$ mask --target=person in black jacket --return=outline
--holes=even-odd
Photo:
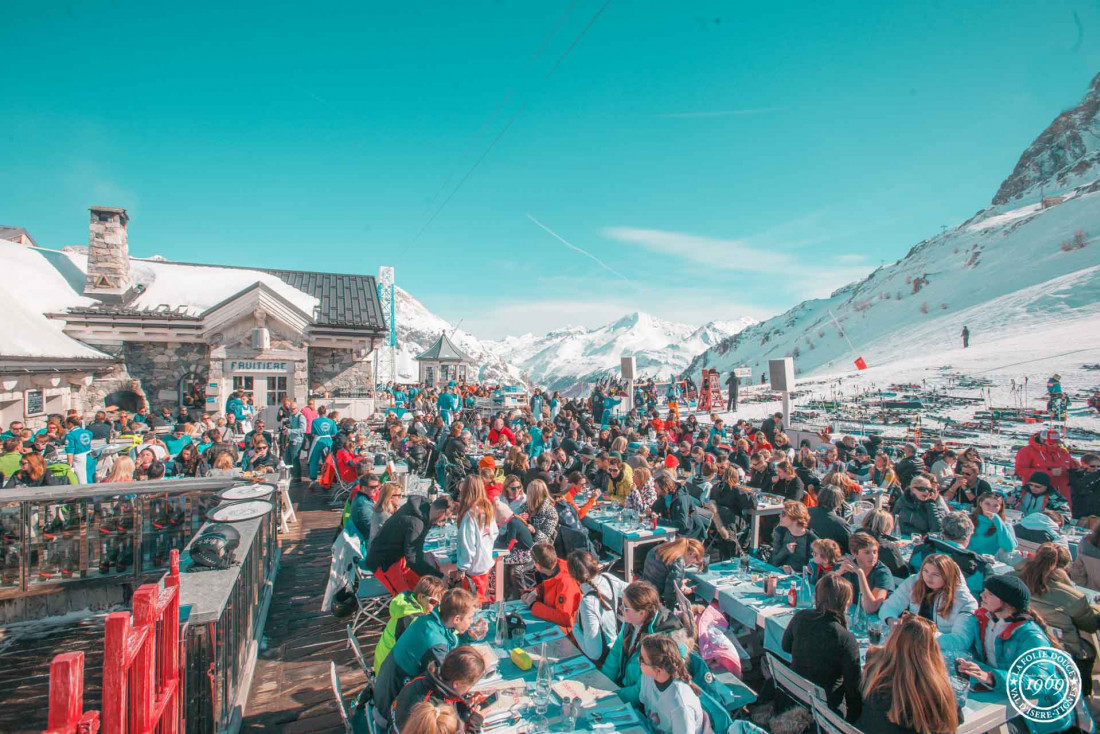
[[[841,700],[846,704],[845,718],[850,722],[859,718],[862,710],[859,646],[854,636],[847,628],[846,615],[853,598],[852,585],[838,573],[827,573],[816,583],[813,608],[797,612],[788,624],[782,639],[782,650],[791,654],[791,663],[793,671],[825,689],[828,706],[838,713]]]
[[[802,480],[798,477],[792,464],[784,459],[777,464],[773,481],[770,492],[780,496],[787,500],[802,502],[807,495]]]
[[[454,705],[459,717],[466,725],[467,731],[478,731],[481,727],[483,719],[478,703],[484,699],[484,694],[471,692],[484,673],[486,661],[477,649],[469,645],[460,645],[447,653],[440,666],[433,662],[429,663],[424,674],[411,680],[402,688],[395,701],[392,722],[397,731],[402,731],[413,707],[420,702],[439,704],[444,703]]]
[[[783,503],[783,510],[772,536],[772,555],[770,561],[772,565],[781,567],[788,573],[792,571],[800,573],[812,556],[811,543],[819,538],[809,529],[810,517],[808,510],[801,502],[788,500]]]
[[[912,444],[905,444],[902,449],[904,457],[895,465],[895,472],[902,489],[907,488],[912,479],[925,469],[924,464],[917,455],[917,448]]]
[[[424,552],[424,543],[430,527],[443,525],[451,514],[452,501],[444,495],[431,502],[412,497],[390,517],[372,540],[363,565],[375,574],[393,594],[412,589],[422,575],[442,576],[440,572],[425,559]]]
[[[816,497],[820,490],[821,481],[815,472],[817,465],[817,460],[815,456],[811,454],[802,457],[796,464],[796,475],[802,482],[806,493]]]
[[[809,529],[814,532],[817,537],[834,540],[840,546],[842,553],[848,553],[848,542],[852,532],[851,525],[837,514],[837,510],[843,506],[844,500],[844,494],[838,488],[830,486],[821,488],[818,497],[818,505],[809,509],[810,519]]]
[[[750,458],[750,474],[747,484],[752,487],[760,490],[764,492],[771,492],[774,478],[774,473],[770,465],[761,453],[755,451]]]
[[[751,470],[751,460],[749,452],[749,442],[743,438],[739,438],[735,444],[735,449],[730,455],[729,459],[731,464],[738,465],[747,475]]]
[[[763,420],[761,424],[760,429],[766,436],[770,444],[775,445],[775,437],[776,433],[783,430],[783,416],[782,412],[778,412]]]
[[[1090,515],[1100,515],[1100,456],[1090,453],[1082,456],[1080,460],[1080,468],[1072,468],[1068,471],[1071,496],[1072,517],[1078,518]]]
[[[694,512],[697,503],[684,486],[679,485],[670,474],[662,473],[657,476],[656,484],[659,496],[652,508],[662,525],[675,528],[679,536],[701,540],[706,536],[707,528],[705,520]]]
[[[747,512],[756,506],[754,494],[741,488],[740,483],[740,476],[735,466],[730,466],[724,472],[721,479],[712,486],[710,494],[710,501],[716,506],[720,520],[732,533],[738,533],[746,528],[748,520]]]
[[[945,513],[935,490],[925,477],[915,477],[898,502],[895,511],[899,518],[898,529],[900,533],[925,535],[940,532],[942,528],[942,519]]]
[[[673,611],[677,603],[677,588],[682,588],[689,599],[694,588],[685,584],[685,572],[688,567],[702,567],[706,554],[702,543],[694,539],[680,537],[665,543],[650,551],[646,557],[641,576],[642,580],[652,583],[661,596],[662,606]]]
[[[861,527],[855,530],[856,534],[863,531],[879,542],[879,559],[889,569],[891,574],[900,579],[906,578],[912,573],[898,545],[898,538],[891,535],[894,528],[894,518],[887,510],[878,509],[867,513],[863,518]]]

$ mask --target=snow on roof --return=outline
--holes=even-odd
[[[474,363],[474,360],[453,344],[444,331],[440,336],[438,340],[427,350],[415,357],[416,360],[451,361]]]
[[[71,278],[79,277],[80,286],[83,287],[83,274],[78,271],[66,273],[50,261],[62,256],[59,252],[43,251],[6,241],[0,241],[0,262],[4,275],[0,282],[0,307],[3,317],[0,321],[0,357],[35,357],[109,359],[106,355],[62,333],[62,323],[46,318],[45,313],[63,310],[71,306],[91,305],[94,301],[79,294],[73,290]]]
[[[258,282],[263,283],[311,317],[319,303],[318,299],[287,284],[278,276],[257,270],[238,268],[196,265],[148,259],[131,258],[131,273],[135,283],[144,287],[144,291],[126,305],[138,309],[153,309],[164,303],[173,311],[181,307],[187,315],[196,316]],[[68,251],[64,254],[83,274],[87,269],[87,252]]]

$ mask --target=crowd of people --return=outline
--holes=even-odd
[[[1096,654],[1090,635],[1100,627],[1100,613],[1082,587],[1100,588],[1100,527],[1085,535],[1071,555],[1062,527],[1100,512],[1100,455],[1071,456],[1055,431],[1038,431],[1016,457],[1017,491],[1006,493],[991,487],[980,452],[935,441],[924,452],[914,444],[823,434],[793,443],[780,412],[758,423],[687,411],[694,384],[642,385],[630,396],[625,385],[605,382],[584,399],[534,390],[519,408],[500,408],[489,385],[380,386],[376,393],[393,404],[378,425],[343,418],[315,400],[284,402],[272,427],[256,416],[247,395],[231,394],[222,413],[98,411],[90,422],[75,414],[53,416],[35,433],[14,421],[4,434],[0,468],[6,486],[202,476],[225,472],[286,470],[322,489],[336,480],[352,485],[342,518],[367,548],[364,564],[391,592],[390,619],[376,650],[373,708],[380,724],[416,734],[478,728],[484,659],[468,644],[486,634],[474,614],[494,597],[494,553],[504,553],[504,594],[527,605],[533,615],[560,627],[659,731],[700,733],[712,726],[715,709],[693,680],[700,664],[697,617],[701,609],[689,573],[750,552],[753,511],[766,493],[783,506],[756,553],[760,560],[807,577],[814,587],[814,607],[796,613],[782,640],[794,670],[826,690],[829,704],[865,731],[952,732],[960,721],[950,678],[965,675],[977,688],[999,685],[1015,657],[1038,646],[1063,648],[1074,656],[1088,696]],[[582,521],[598,503],[614,503],[639,520],[668,526],[676,534],[646,554],[635,580],[625,583],[601,563],[602,538]],[[847,619],[854,608],[885,622],[885,644],[870,649],[863,664]],[[444,574],[424,554],[430,530],[450,523],[455,524],[456,568]],[[412,473],[433,480],[433,494],[409,496],[374,454],[384,443],[386,459],[403,458]],[[95,440],[133,442],[106,467],[89,459]],[[942,655],[958,652],[957,669],[945,668]],[[869,509],[864,499],[881,493],[880,509]],[[1042,731],[1062,731],[1074,723],[1067,718]],[[1019,550],[1020,539],[1039,546],[1031,555]],[[1012,573],[995,573],[998,562],[1012,567]]]

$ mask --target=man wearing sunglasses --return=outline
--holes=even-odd
[[[1074,517],[1082,517],[1090,515],[1100,515],[1100,455],[1090,453],[1082,456],[1080,460],[1081,467],[1069,469],[1069,480],[1071,493],[1072,513]]]
[[[957,472],[942,493],[945,498],[958,502],[964,502],[974,506],[981,495],[992,490],[988,482],[979,478],[977,465],[970,463],[958,465]],[[942,488],[945,483],[941,483]]]

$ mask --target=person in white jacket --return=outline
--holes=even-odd
[[[924,558],[919,572],[902,581],[894,591],[881,606],[878,612],[880,618],[888,622],[899,617],[905,611],[930,619],[936,624],[940,633],[949,634],[956,630],[966,616],[974,613],[979,604],[967,587],[961,571],[955,561],[945,554],[931,554]]]
[[[639,697],[652,731],[664,734],[713,734],[709,718],[703,710],[699,695],[699,688],[692,682],[678,644],[670,637],[662,635],[649,635],[641,641],[640,663],[642,674]]]
[[[618,606],[626,586],[623,581],[607,573],[601,573],[597,558],[587,551],[574,551],[567,558],[568,571],[580,586],[582,597],[572,632],[578,645],[586,656],[600,664],[618,635]]]
[[[459,578],[464,578],[470,591],[478,596],[479,604],[492,600],[489,593],[489,573],[494,566],[493,549],[494,543],[499,533],[492,504],[487,497],[483,481],[479,475],[472,475],[463,480],[459,492],[457,551],[457,566]]]

